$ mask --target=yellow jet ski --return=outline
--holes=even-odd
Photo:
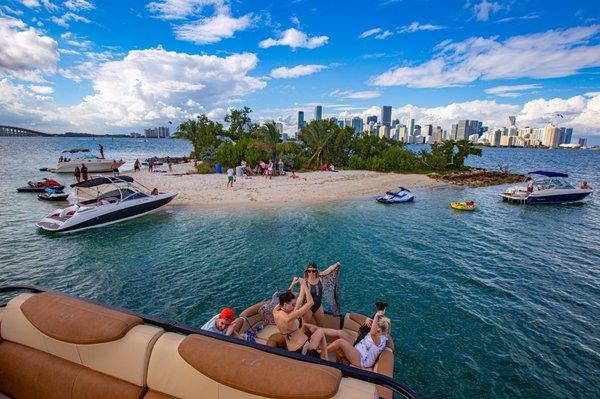
[[[450,206],[454,209],[456,210],[467,211],[473,211],[476,209],[474,201],[469,201],[467,202],[451,202]]]

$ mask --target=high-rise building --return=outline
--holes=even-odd
[[[553,148],[557,148],[559,144],[560,133],[560,129],[551,123],[549,123],[544,129],[542,140],[542,145],[546,147]]]
[[[459,120],[457,128],[456,139],[457,140],[464,140],[468,138],[470,130],[469,131],[470,127],[469,120]]]
[[[431,144],[443,141],[443,129],[439,126],[438,126],[433,130],[430,142]]]
[[[283,136],[283,123],[279,122],[276,122],[275,124],[278,131],[281,136]]]
[[[378,136],[381,138],[390,138],[390,128],[388,125],[382,124],[379,128],[378,132]]]
[[[481,122],[480,122],[476,120],[470,120],[468,124],[467,135],[466,140],[467,138],[468,140],[471,135],[475,134],[479,135],[480,125],[481,127]]]
[[[407,128],[409,136],[414,136],[415,122],[416,121],[412,118],[409,118],[407,122]]]
[[[378,119],[376,115],[371,115],[373,116],[368,116],[366,122],[368,124],[373,123],[377,123]]]
[[[409,139],[408,136],[408,130],[406,126],[402,124],[397,126],[398,132],[398,138],[399,140],[405,142],[403,143],[408,143]]]
[[[516,126],[516,116],[508,116],[507,121],[507,126],[505,127],[510,128],[512,126]]]
[[[314,117],[316,121],[322,120],[322,107],[321,105],[317,105],[315,108],[315,117]]]
[[[424,136],[432,136],[433,132],[433,125],[431,124],[426,124],[422,129],[421,134]]]
[[[581,138],[581,136],[578,140],[578,144],[582,147],[586,147],[587,143],[587,138]]]
[[[341,128],[345,127],[344,126],[344,120],[342,119],[340,119],[336,121],[338,126]]]
[[[305,123],[304,116],[304,112],[302,111],[298,111],[298,117],[297,126],[298,130],[300,130],[304,127]]]
[[[571,144],[572,138],[573,129],[571,128],[566,128],[565,130],[565,134],[563,144]]]
[[[395,127],[400,124],[400,123],[399,119],[395,119],[393,120],[392,121],[392,127]]]
[[[158,130],[158,137],[161,138],[170,138],[170,136],[169,127],[162,126],[157,128]]]
[[[421,126],[419,125],[414,125],[413,134],[413,136],[420,136],[421,134]]]
[[[390,106],[382,106],[381,111],[381,121],[383,125],[391,126],[391,121],[392,107]]]
[[[458,124],[452,124],[451,131],[449,139],[451,140],[455,140],[457,139],[458,131]]]
[[[356,135],[361,136],[362,136],[363,128],[363,122],[362,118],[358,117],[353,117],[351,121],[351,126],[354,130]]]

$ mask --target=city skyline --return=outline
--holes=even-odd
[[[221,122],[228,108],[249,105],[254,121],[277,120],[287,133],[296,130],[297,111],[303,111],[308,122],[315,116],[316,105],[322,105],[321,116],[341,119],[376,115],[381,118],[379,103],[392,106],[391,120],[411,116],[448,130],[459,119],[476,119],[490,126],[503,124],[508,114],[529,125],[543,127],[559,113],[578,136],[590,137],[590,142],[600,142],[600,87],[597,78],[600,67],[600,4],[581,1],[562,3],[529,2],[523,3],[481,0],[443,3],[424,1],[377,1],[367,7],[361,2],[320,2],[307,0],[265,4],[231,2],[226,0],[156,0],[132,4],[83,0],[7,0],[0,8],[0,124],[19,126],[47,132],[86,131],[97,133],[127,133],[173,121],[174,125],[201,112]]]

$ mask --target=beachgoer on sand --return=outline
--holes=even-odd
[[[232,187],[233,189],[233,184],[235,179],[234,172],[233,168],[229,167],[231,168],[228,168],[226,173],[227,175],[227,188]]]

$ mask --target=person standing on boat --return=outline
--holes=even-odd
[[[304,315],[303,320],[306,323],[311,323],[323,328],[325,324],[325,316],[322,302],[324,294],[324,284],[326,284],[325,280],[329,280],[329,277],[337,277],[337,276],[341,267],[340,261],[335,263],[322,272],[319,272],[316,263],[310,262],[306,267],[304,273],[304,278],[308,283],[314,303],[308,312]],[[334,306],[338,308],[336,290],[333,286],[334,296]],[[334,286],[336,285],[337,279],[335,279]]]
[[[75,178],[78,184],[81,180],[81,172],[79,167],[77,166],[76,166],[73,173]]]
[[[82,178],[85,182],[86,181],[89,179],[88,172],[88,168],[82,163],[81,172]]]
[[[100,158],[102,159],[106,158],[104,156],[104,148],[102,144],[99,144],[99,146]]]
[[[214,333],[221,334],[231,336],[233,333],[233,328],[229,328],[235,320],[235,314],[232,308],[227,307],[222,309],[220,313],[214,316],[200,328]]]

